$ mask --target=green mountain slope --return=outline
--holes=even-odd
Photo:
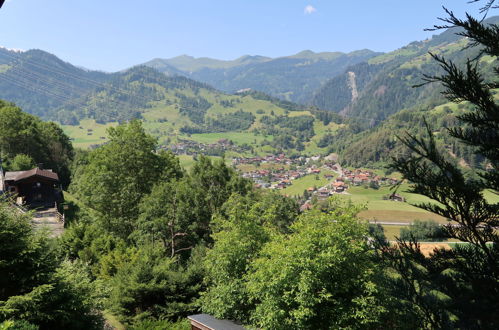
[[[59,59],[53,55],[40,50],[30,50],[25,52],[11,51],[0,47],[0,98],[14,102],[26,111],[46,119],[50,118],[49,114],[54,109],[85,95],[103,83],[112,79],[113,75],[100,72],[81,69]]]
[[[314,91],[329,79],[343,72],[348,66],[362,62],[380,54],[367,50],[363,50],[346,54],[337,52],[331,53],[315,53],[311,51],[304,51],[291,56],[272,59],[260,56],[244,56],[233,61],[223,61],[205,58],[196,59],[186,56],[163,60],[154,60],[144,64],[162,71],[164,63],[184,71],[184,75],[196,80],[207,83],[220,90],[232,93],[244,89],[251,89],[263,92],[282,99],[304,104],[308,103]]]
[[[456,116],[463,114],[465,110],[470,110],[471,105],[464,103],[445,103],[432,107],[424,107],[418,106],[400,111],[389,117],[377,126],[361,132],[355,129],[355,122],[338,130],[329,139],[329,151],[339,153],[345,165],[357,166],[384,167],[393,157],[408,152],[397,137],[402,137],[409,133],[416,136],[421,136],[427,134],[424,122],[425,118],[432,130],[440,147],[446,150],[449,156],[464,167],[479,168],[485,168],[484,158],[474,153],[471,147],[458,142],[449,136],[447,128],[459,125]],[[499,100],[499,90],[495,97]]]
[[[226,61],[204,57],[200,58],[196,58],[186,55],[182,55],[169,59],[155,59],[144,64],[144,65],[152,67],[164,73],[164,69],[160,66],[161,64],[170,66],[182,71],[185,73],[191,73],[205,68],[212,69],[225,69],[237,66],[259,63],[271,60],[270,58],[262,56],[251,56],[249,55],[243,56],[234,60],[230,60]]]
[[[428,85],[418,88],[412,86],[422,83],[423,74],[436,74],[441,70],[436,62],[431,58],[428,52],[444,56],[458,64],[464,64],[467,58],[473,58],[479,54],[479,48],[468,48],[463,53],[462,49],[467,46],[469,42],[466,38],[456,35],[459,30],[451,29],[428,40],[412,43],[395,51],[372,58],[368,62],[349,67],[344,73],[333,78],[314,94],[312,104],[322,109],[331,110],[363,121],[365,127],[377,125],[389,116],[401,110],[413,107],[417,105],[432,107],[446,102],[440,94],[442,90],[434,85]],[[482,62],[484,73],[491,72],[491,65],[485,57]],[[490,23],[499,22],[499,16],[488,19]]]
[[[340,127],[341,118],[333,113],[307,109],[290,102],[285,101],[257,92],[246,92],[241,94],[229,95],[214,89],[208,85],[183,77],[169,77],[151,68],[139,66],[113,76],[113,79],[86,95],[50,112],[49,117],[63,123],[65,131],[72,137],[77,146],[86,147],[105,142],[106,138],[105,128],[136,118],[141,119],[149,132],[158,138],[162,145],[178,144],[181,140],[209,144],[224,138],[234,141],[238,152],[256,154],[285,151],[289,153],[298,152],[308,153],[325,152],[326,148],[316,146],[325,134],[333,132]]]

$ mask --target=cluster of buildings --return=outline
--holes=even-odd
[[[374,184],[377,188],[383,185],[391,185],[399,183],[399,179],[393,178],[383,177],[375,174],[374,172],[366,170],[358,169],[353,170],[343,169],[337,164],[326,164],[322,166],[340,174],[335,180],[320,188],[310,187],[307,189],[308,197],[316,196],[318,200],[325,200],[334,194],[345,193],[350,186],[370,185]],[[406,200],[401,196],[395,193],[386,196],[385,199],[404,202]],[[309,209],[313,206],[309,197],[301,206],[302,211]]]
[[[291,159],[287,157],[283,154],[273,155],[275,154],[269,154],[271,155],[245,158],[246,157],[233,158],[231,163],[235,166],[239,165],[248,164],[259,166],[263,164],[273,164],[290,165],[299,163],[303,159]]]
[[[321,173],[321,169],[315,167],[312,168],[288,169],[283,168],[271,169],[260,169],[243,173],[242,176],[251,179],[255,182],[255,186],[259,188],[283,189],[292,184],[293,181],[302,177],[306,175],[313,174],[317,174]]]
[[[386,185],[391,185],[396,184],[400,181],[398,179],[394,178],[383,177],[378,175],[371,171],[359,169],[351,170],[344,169],[342,172],[342,176],[339,178],[337,178],[356,186],[364,185],[373,183],[379,186]]]
[[[253,180],[256,187],[275,189],[283,189],[292,184],[294,180],[310,174],[315,174],[317,175],[321,173],[321,165],[316,162],[321,157],[309,158],[302,157],[294,158],[290,158],[282,154],[270,154],[266,156],[260,156],[245,158],[235,158],[231,161],[234,167],[242,165],[252,165],[257,169],[243,172],[242,176]],[[331,179],[334,176],[330,175]]]
[[[244,151],[243,148],[235,144],[231,141],[227,139],[220,139],[215,143],[207,144],[194,141],[190,140],[181,140],[177,143],[161,147],[164,149],[171,150],[174,154],[179,155],[194,155],[202,153],[208,155],[216,155],[221,154],[227,151],[242,152]]]

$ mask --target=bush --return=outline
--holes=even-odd
[[[26,321],[22,320],[10,320],[0,323],[0,330],[39,330],[38,326],[32,324]]]
[[[165,320],[155,320],[147,319],[136,323],[129,329],[134,330],[161,330],[165,329],[174,330],[190,330],[191,328],[190,323],[186,320],[180,321],[173,323],[169,321]]]
[[[400,231],[400,240],[409,240],[414,239],[420,241],[420,240],[433,241],[438,241],[444,239],[446,236],[442,228],[439,224],[432,220],[423,221],[417,220],[407,228],[402,228]]]

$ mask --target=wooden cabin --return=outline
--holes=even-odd
[[[49,207],[53,207],[58,203],[63,202],[63,196],[58,174],[50,170],[45,170],[38,167],[27,171],[13,171],[2,173],[0,173],[2,177],[4,193],[10,194],[16,197],[16,204],[23,205],[32,208]]]

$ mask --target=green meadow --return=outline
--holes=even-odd
[[[101,144],[107,141],[107,129],[110,127],[114,127],[118,125],[117,123],[98,124],[92,119],[84,119],[86,120],[81,120],[79,125],[74,126],[68,125],[62,125],[63,130],[72,140],[73,146],[79,148],[86,149],[95,144]]]
[[[280,191],[282,194],[290,196],[296,196],[303,195],[304,190],[310,187],[314,187],[319,188],[327,184],[334,179],[326,179],[324,175],[327,174],[333,174],[334,172],[322,170],[320,174],[310,174],[293,181],[291,186],[281,190]]]

